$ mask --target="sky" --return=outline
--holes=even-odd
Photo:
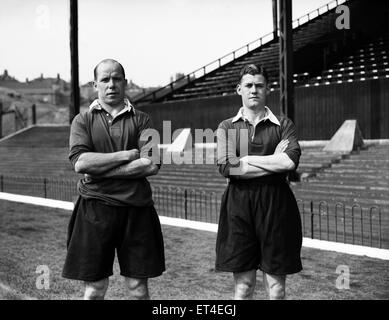
[[[178,72],[187,74],[228,53],[272,31],[272,0],[82,0],[78,0],[79,36],[79,76],[81,85],[93,79],[93,67],[102,59],[111,58],[118,60],[125,68],[127,79],[143,87],[166,85],[170,82],[170,77]],[[58,72],[64,80],[70,81],[69,13],[70,9],[69,0],[0,0],[0,75],[6,68],[9,74],[20,81],[37,78],[43,73],[44,77],[56,77]],[[293,0],[293,20],[330,2],[330,0]]]

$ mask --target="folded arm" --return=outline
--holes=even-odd
[[[290,159],[286,153],[281,153],[277,154],[263,156],[247,156],[242,158],[241,161],[246,162],[249,166],[253,166],[259,169],[268,171],[272,173],[279,173],[287,171],[294,170],[295,166],[294,162]]]
[[[94,175],[101,175],[117,167],[122,165],[131,163],[137,159],[139,159],[139,152],[136,148],[131,150],[127,150],[110,153],[106,153],[86,152],[82,153],[78,158],[74,166],[76,172],[85,174]]]
[[[287,140],[281,140],[277,146],[273,155],[261,156],[257,156],[249,155],[245,156],[240,159],[240,166],[242,169],[242,175],[240,175],[240,178],[247,179],[259,177],[275,173],[279,173],[291,170],[293,170],[295,166],[294,162],[290,159],[286,153],[284,153],[288,145],[289,141]]]
[[[229,170],[233,170],[231,174],[232,176],[236,176],[240,178],[241,179],[249,179],[266,176],[267,175],[272,174],[272,172],[256,167],[251,165],[246,162],[240,162],[240,166],[236,168],[232,168]]]
[[[283,154],[287,147],[289,142],[287,139],[281,141],[276,148],[273,155],[267,156],[244,156],[240,158],[236,155],[237,145],[236,130],[228,129],[225,125],[220,124],[217,132],[218,150],[218,159],[219,171],[226,177],[231,177],[242,179],[248,179],[260,177],[272,174],[281,169],[288,168],[287,163],[285,158],[286,154]],[[240,130],[241,153],[244,148],[244,141],[248,141],[248,134],[247,130]],[[261,162],[257,161],[260,157]]]
[[[294,170],[296,169],[296,161],[297,163],[301,152],[298,144],[294,127],[291,122],[289,122],[285,135],[287,138],[284,137],[281,141],[277,146],[273,155],[259,156],[253,155],[249,155],[242,158],[239,160],[251,166],[257,167],[259,169],[266,170],[272,173],[279,173]],[[290,140],[291,142],[291,148],[288,149]],[[292,157],[294,161],[290,158]]]
[[[242,152],[242,142],[247,140],[247,133],[243,137],[244,129],[240,129],[240,153],[242,157],[237,156],[237,136],[236,129],[230,127],[228,123],[224,122],[220,124],[217,132],[218,150],[218,164],[220,173],[227,178],[234,177],[241,179],[249,179],[283,172],[292,171],[296,169],[298,165],[301,151],[297,138],[296,130],[293,122],[286,118],[281,120],[281,140],[272,155],[261,156],[247,155],[249,152]],[[231,130],[231,134],[228,132]]]
[[[153,163],[150,159],[146,158],[140,158],[128,163],[124,164],[98,175],[89,175],[90,177],[95,178],[106,178],[127,179],[133,179],[145,177],[157,174],[159,170],[159,166]]]

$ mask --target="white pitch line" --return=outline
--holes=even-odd
[[[366,256],[379,259],[385,260],[389,260],[389,250],[358,245],[348,244],[336,242],[314,239],[303,237],[303,246],[323,250],[332,251],[349,254],[362,256]]]
[[[364,246],[328,241],[308,238],[304,237],[302,246],[322,250],[333,251],[348,254],[370,257],[385,260],[389,260],[389,250]],[[63,209],[66,210],[73,210],[74,206],[73,202],[62,201],[36,197],[5,193],[0,192],[0,199],[4,200],[24,203],[36,205]],[[159,216],[161,224],[179,227],[182,227],[211,232],[217,232],[218,225],[213,223],[208,223],[190,220],[169,217],[163,216]]]
[[[159,217],[161,224],[180,227],[188,228],[205,231],[216,232],[217,232],[218,226],[217,224],[196,221],[177,218],[173,218],[164,216],[159,216]]]
[[[15,194],[0,192],[0,199],[16,202],[18,202],[36,205],[49,207],[58,208],[66,210],[73,210],[74,206],[75,205],[71,202],[56,200],[44,198],[29,196]]]
[[[21,300],[37,300],[37,298],[33,297],[20,293],[19,293],[15,290],[8,286],[0,282],[0,294],[2,290],[13,295],[21,298]]]

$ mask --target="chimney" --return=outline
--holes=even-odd
[[[4,71],[4,76],[7,77],[8,76],[8,72],[6,68]]]
[[[25,81],[27,83],[29,83],[29,79],[27,77]]]
[[[57,73],[57,80],[60,80],[60,75],[61,74]]]
[[[40,79],[43,79],[43,73],[41,73]]]

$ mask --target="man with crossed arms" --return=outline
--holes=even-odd
[[[286,275],[302,271],[300,255],[302,241],[301,220],[296,200],[287,182],[287,173],[297,168],[301,152],[293,122],[289,118],[275,116],[266,105],[266,99],[269,92],[268,77],[264,68],[252,64],[243,67],[237,87],[237,92],[241,97],[243,105],[236,116],[220,123],[217,133],[219,172],[230,180],[222,198],[216,246],[216,270],[232,272],[235,284],[235,299],[252,299],[256,282],[256,272],[259,268],[263,273],[264,284],[270,299],[284,299]]]
[[[100,62],[94,70],[94,87],[98,94],[98,98],[90,106],[89,110],[76,116],[71,125],[69,158],[77,172],[85,175],[78,183],[78,198],[68,227],[67,254],[62,277],[84,281],[85,285],[84,299],[103,299],[108,288],[109,278],[113,273],[113,264],[116,248],[121,274],[124,278],[131,297],[135,299],[149,299],[148,278],[160,276],[165,269],[164,245],[159,218],[153,206],[151,187],[146,177],[157,174],[160,162],[158,148],[153,140],[144,138],[143,134],[153,126],[148,115],[134,108],[125,96],[126,81],[124,69],[120,63],[110,58]]]

